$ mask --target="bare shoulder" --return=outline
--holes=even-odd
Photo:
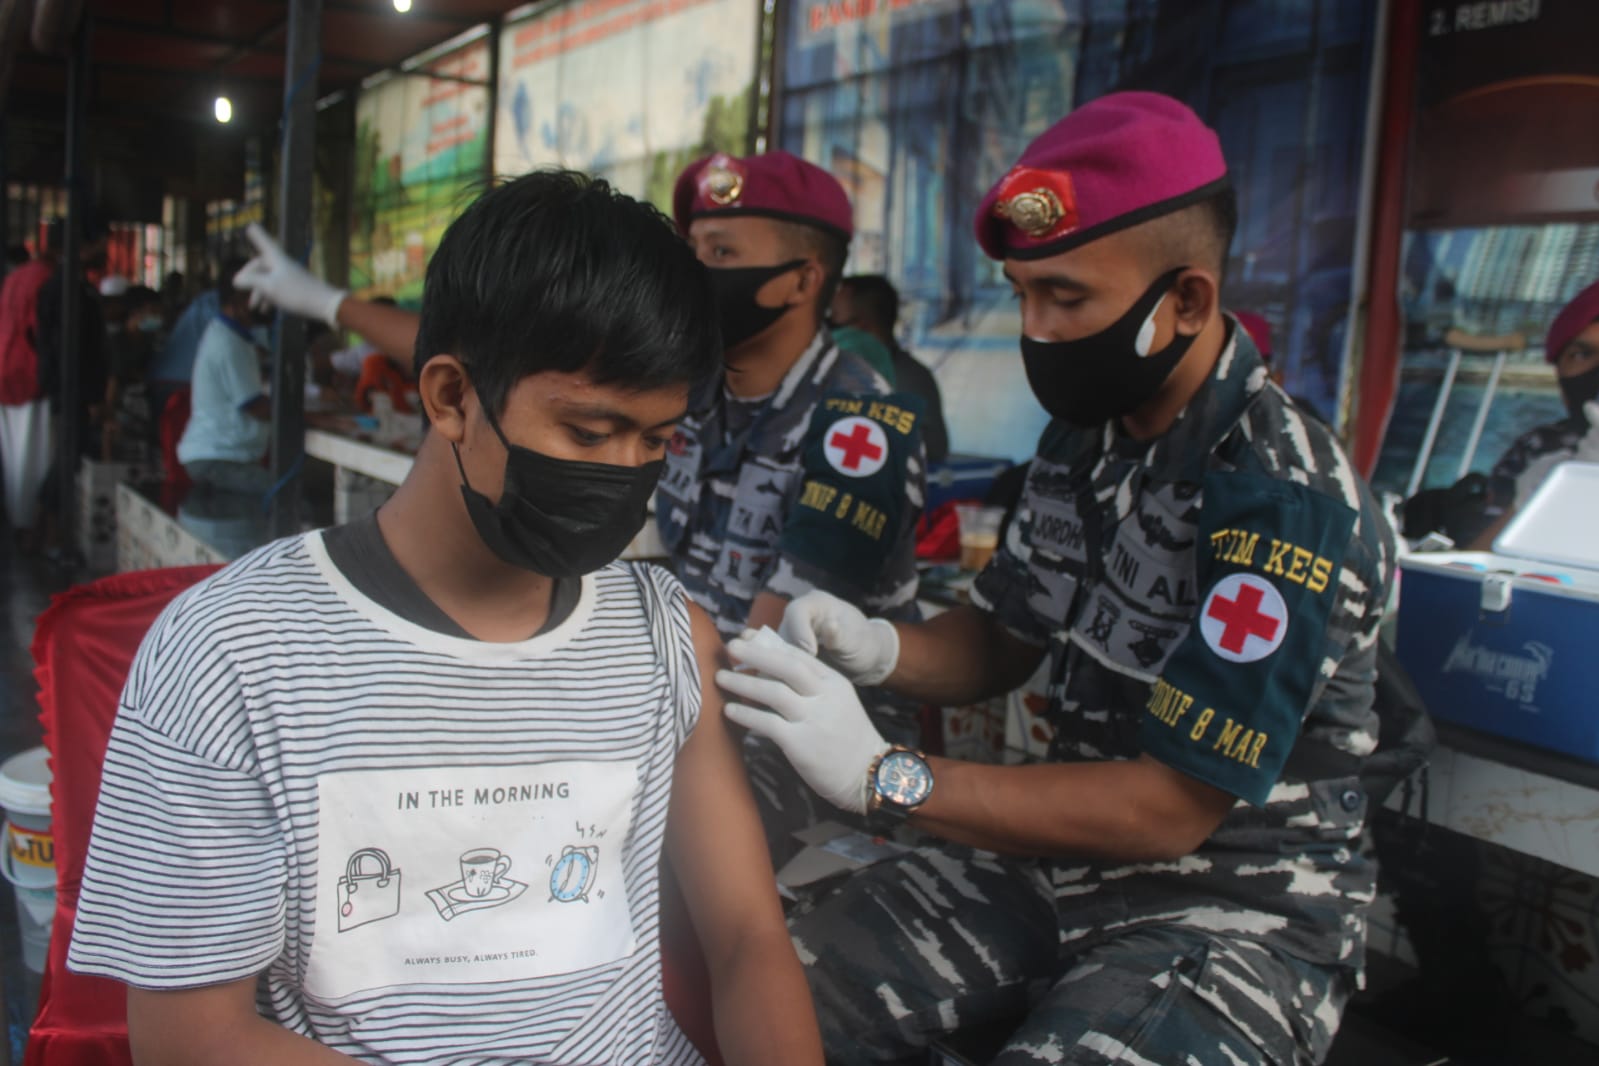
[[[725,645],[709,613],[697,604],[690,602],[688,606],[695,654],[703,677],[709,682],[713,682],[715,671],[731,664],[726,652]]]

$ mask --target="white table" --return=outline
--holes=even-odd
[[[413,456],[400,450],[360,440],[323,429],[308,429],[305,435],[305,451],[308,456],[323,460],[338,468],[347,469],[395,486],[403,481],[413,462]]]

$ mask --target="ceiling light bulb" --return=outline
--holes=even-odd
[[[215,99],[214,108],[215,118],[220,123],[226,124],[231,121],[233,111],[230,99],[225,96],[219,96]]]
[[[403,14],[409,12],[412,6],[411,0],[393,0],[393,5],[396,11]]]

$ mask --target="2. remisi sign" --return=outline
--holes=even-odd
[[[880,13],[928,5],[939,0],[832,0],[809,4],[806,9],[805,23],[811,32],[834,28],[865,19]]]

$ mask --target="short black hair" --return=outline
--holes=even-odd
[[[841,278],[848,255],[848,242],[837,233],[804,223],[775,220],[788,254],[798,256],[816,256],[823,270],[824,278],[817,307],[819,315],[825,315]]]
[[[1134,233],[1153,271],[1157,273],[1180,266],[1203,266],[1215,270],[1219,280],[1225,281],[1230,248],[1238,226],[1237,192],[1230,185],[1190,205],[1139,225],[1129,232]]]
[[[720,373],[722,346],[707,271],[663,214],[602,181],[574,171],[545,169],[507,181],[483,194],[447,229],[427,269],[415,353],[415,373],[437,354],[454,354],[466,365],[486,407],[499,414],[516,382],[543,371],[587,371],[595,381],[641,391],[684,383],[696,385]]]
[[[225,305],[235,300],[240,292],[234,285],[234,277],[248,264],[248,259],[241,256],[229,257],[223,262],[219,279],[216,287],[220,304]]]
[[[866,319],[876,329],[885,335],[892,336],[899,317],[899,295],[896,288],[886,276],[878,274],[848,276],[840,284],[849,289],[855,312]]]

